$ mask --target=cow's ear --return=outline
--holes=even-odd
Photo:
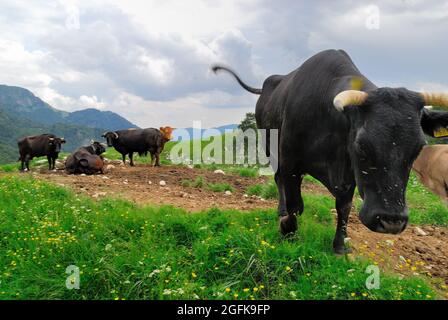
[[[448,112],[438,111],[434,111],[426,109],[423,109],[422,113],[421,122],[421,126],[425,134],[437,138],[448,137]]]
[[[159,129],[162,133],[163,131],[164,133],[165,129],[164,127],[160,127]]]

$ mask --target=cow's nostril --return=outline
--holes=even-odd
[[[380,219],[379,221],[381,226],[384,230],[386,233],[397,234],[403,232],[406,227],[407,223],[407,221],[402,219],[394,220]]]

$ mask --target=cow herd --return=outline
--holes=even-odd
[[[134,166],[133,155],[136,151],[140,155],[146,155],[150,153],[152,159],[151,163],[155,166],[160,166],[160,155],[164,148],[166,142],[172,139],[173,128],[169,127],[162,127],[158,129],[153,128],[143,129],[132,129],[106,132],[102,136],[106,139],[108,147],[114,147],[122,156],[124,164],[127,156],[129,156],[131,166]],[[48,160],[49,170],[54,170],[56,161],[61,150],[62,144],[66,143],[65,139],[52,134],[44,134],[40,135],[24,137],[18,141],[18,145],[22,171],[30,171],[29,163],[32,158],[46,156]],[[93,140],[90,145],[81,147],[76,150],[68,156],[65,162],[65,170],[70,174],[88,174],[103,173],[104,169],[104,159],[102,155],[106,150],[105,146],[101,143]]]
[[[286,75],[274,75],[267,78],[261,88],[253,88],[244,83],[234,71],[227,67],[217,65],[212,68],[213,72],[224,71],[230,73],[244,89],[259,96],[256,108],[257,127],[265,132],[263,140],[267,157],[279,165],[274,177],[279,191],[279,203],[278,208],[280,231],[285,235],[295,232],[297,228],[297,215],[305,211],[301,193],[301,186],[304,175],[309,174],[321,182],[336,199],[336,208],[338,215],[336,233],[333,244],[334,251],[338,254],[346,253],[344,241],[347,235],[347,223],[356,186],[364,201],[359,216],[362,223],[372,231],[399,235],[408,225],[408,211],[406,203],[406,188],[414,162],[423,149],[421,158],[415,163],[414,168],[424,183],[434,183],[433,190],[446,198],[448,194],[448,184],[442,179],[425,180],[424,175],[445,176],[446,171],[431,170],[429,166],[433,167],[448,157],[448,149],[426,148],[425,134],[434,137],[448,136],[448,112],[431,110],[425,106],[448,108],[448,95],[440,93],[421,93],[402,88],[378,87],[360,72],[347,53],[341,50],[327,50],[312,56],[297,69]],[[103,135],[109,147],[113,147],[123,156],[123,162],[128,155],[133,166],[133,154],[151,154],[153,165],[160,165],[160,154],[166,142],[171,139],[172,127],[157,129],[135,129],[107,132]],[[38,156],[48,156],[49,169],[54,169],[55,160],[65,140],[52,134],[23,138],[19,143],[20,157],[23,169],[29,169],[29,160]],[[90,146],[78,149],[66,160],[66,168],[70,173],[102,171],[104,146],[96,142]],[[271,152],[270,130],[278,130],[278,152]]]

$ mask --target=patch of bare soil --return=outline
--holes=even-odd
[[[183,208],[189,212],[196,212],[215,207],[223,209],[235,209],[245,211],[256,209],[276,208],[277,200],[265,200],[258,197],[250,197],[245,194],[247,189],[250,185],[267,183],[268,177],[247,178],[229,174],[219,174],[212,171],[175,166],[150,167],[149,165],[138,165],[134,167],[124,166],[117,162],[113,162],[106,175],[82,176],[67,175],[62,169],[55,172],[34,169],[33,175],[37,178],[46,180],[62,186],[68,187],[79,193],[86,194],[96,199],[106,196],[134,201],[139,204],[170,205]],[[448,228],[432,226],[409,226],[405,232],[397,236],[380,234],[372,232],[362,225],[357,216],[357,212],[353,209],[349,223],[348,232],[350,238],[349,242],[355,256],[365,257],[371,259],[381,266],[404,276],[417,274],[440,280],[438,286],[444,296],[448,298],[448,244],[447,240]],[[206,188],[183,187],[182,182],[188,180],[194,181],[199,176],[203,177],[207,183],[229,183],[235,190],[230,194],[219,192],[214,192]],[[324,187],[304,182],[303,193],[330,195]]]
[[[82,175],[69,175],[62,170],[51,172],[47,170],[36,170],[33,174],[36,178],[46,180],[72,189],[76,192],[86,194],[94,198],[100,198],[104,196],[129,200],[143,205],[147,204],[156,205],[170,205],[183,208],[191,213],[216,207],[223,209],[249,210],[276,207],[276,201],[262,199],[245,195],[249,185],[266,183],[267,179],[263,177],[257,178],[248,178],[232,175],[215,173],[209,170],[199,169],[192,169],[181,166],[172,166],[152,167],[148,165],[124,166],[118,162],[113,162],[112,167],[103,175],[86,176]],[[213,192],[205,186],[201,188],[185,187],[181,184],[186,180],[194,181],[200,176],[204,177],[204,182],[213,184],[220,183],[229,183],[235,190],[229,194],[222,192]]]

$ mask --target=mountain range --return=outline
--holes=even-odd
[[[125,129],[138,127],[124,118],[115,113],[108,111],[101,111],[93,108],[72,112],[68,112],[56,109],[40,99],[27,89],[12,86],[0,85],[0,163],[16,161],[18,157],[17,140],[25,136],[46,133],[53,133],[66,139],[67,143],[63,148],[64,151],[71,151],[82,145],[88,144],[91,139],[102,141],[101,135],[104,131]]]

